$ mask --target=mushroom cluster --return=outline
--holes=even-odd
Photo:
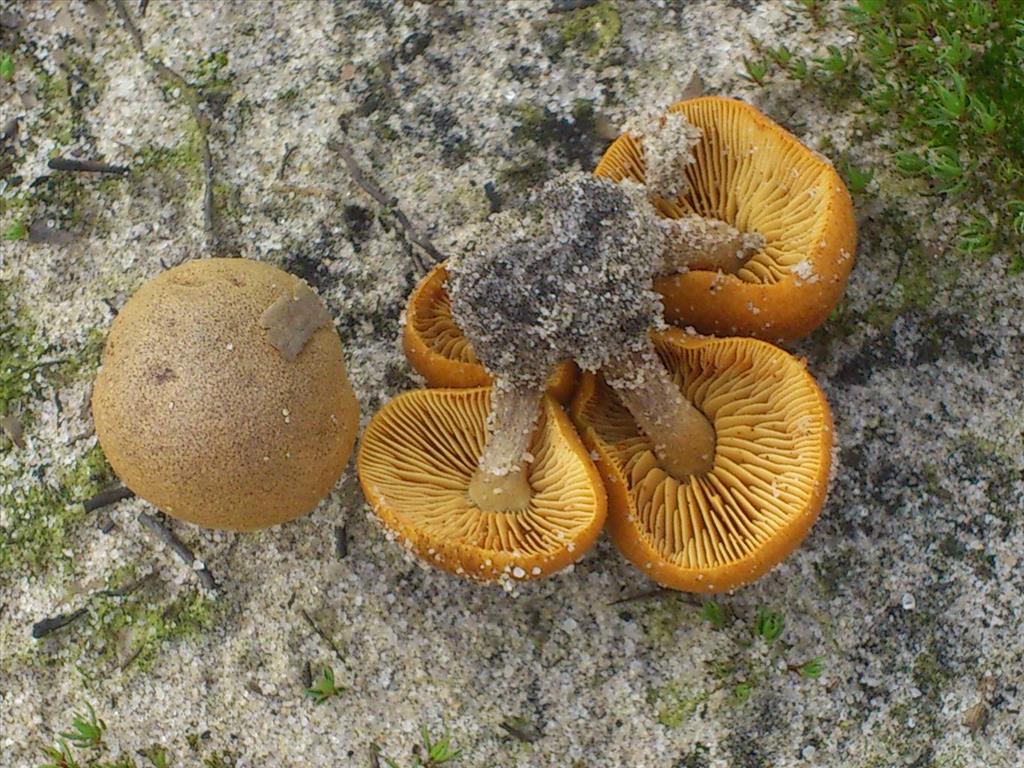
[[[831,166],[751,107],[728,99],[702,97],[639,122],[611,146],[594,174],[563,174],[537,190],[524,210],[495,215],[467,237],[457,255],[428,275],[409,298],[403,340],[409,362],[434,388],[398,395],[374,416],[361,442],[356,465],[366,497],[385,526],[411,550],[434,564],[469,578],[521,580],[547,575],[582,557],[608,519],[609,535],[625,556],[663,586],[712,593],[750,582],[778,563],[803,539],[825,502],[831,455],[831,419],[825,398],[802,362],[767,341],[796,339],[821,323],[840,296],[852,263],[854,236],[850,198]]]

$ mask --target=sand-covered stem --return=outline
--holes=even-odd
[[[646,345],[613,358],[604,369],[606,379],[644,432],[653,443],[653,449],[664,469],[678,479],[705,473],[713,469],[716,437],[714,427],[703,413],[682,395],[668,371],[657,356],[652,344],[648,341]]]
[[[478,469],[472,478],[468,491],[470,498],[483,512],[511,511],[524,508],[529,504],[531,489],[528,480],[528,466],[532,457],[529,452],[530,443],[539,414],[541,389],[518,389],[498,382],[492,390],[491,411],[488,421],[488,439],[480,459]]]

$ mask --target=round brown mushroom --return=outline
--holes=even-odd
[[[605,521],[606,501],[601,478],[567,416],[550,396],[543,396],[540,417],[530,443],[524,495],[506,503],[501,511],[482,510],[474,501],[470,489],[487,437],[487,420],[491,405],[490,387],[463,389],[428,389],[404,393],[391,400],[373,417],[361,440],[357,458],[358,473],[364,493],[383,525],[405,546],[432,565],[474,580],[526,580],[548,575],[580,559],[596,539]]]
[[[403,332],[403,345],[407,359],[412,367],[426,379],[428,386],[444,388],[463,388],[492,385],[493,379],[477,357],[470,342],[458,326],[452,314],[451,303],[446,287],[448,272],[444,263],[434,266],[420,282],[410,296],[407,304]],[[566,361],[555,369],[548,380],[548,393],[561,403],[568,403],[575,386],[578,370],[573,361]]]
[[[116,473],[131,490],[173,517],[207,527],[243,531],[275,525],[309,512],[334,485],[348,461],[358,426],[358,404],[347,378],[341,342],[325,307],[303,281],[270,265],[245,259],[211,259],[186,262],[147,281],[128,301],[113,322],[93,392],[92,407],[99,442]]]
[[[693,161],[685,166],[685,193],[674,199],[656,198],[652,201],[663,216],[671,218],[694,214],[764,238],[760,248],[730,271],[698,266],[676,274],[662,274],[654,284],[664,301],[666,319],[678,325],[692,326],[701,333],[750,336],[773,341],[788,341],[805,336],[821,324],[841,298],[854,260],[856,233],[851,199],[842,181],[829,162],[751,106],[732,99],[711,96],[680,102],[669,108],[669,113],[681,113],[701,133],[693,148]],[[628,179],[644,184],[646,172],[644,146],[633,134],[625,133],[611,145],[594,171],[597,176],[617,181]]]
[[[608,533],[623,554],[659,584],[679,590],[714,593],[752,582],[782,560],[801,542],[817,518],[826,497],[831,459],[832,423],[826,399],[802,363],[784,351],[762,341],[746,338],[716,339],[690,336],[678,329],[652,335],[663,365],[672,373],[678,390],[712,422],[715,438],[713,466],[706,472],[681,476],[668,471],[626,407],[600,376],[584,374],[570,411],[586,444],[595,452],[608,494]]]

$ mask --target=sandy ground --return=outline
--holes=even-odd
[[[836,480],[821,519],[799,551],[759,583],[722,597],[724,628],[700,619],[698,602],[675,596],[615,603],[652,587],[603,540],[574,570],[514,591],[478,587],[417,565],[371,521],[351,469],[320,508],[300,521],[257,534],[231,535],[172,525],[221,582],[216,596],[200,593],[194,577],[136,521],[146,503],[129,500],[72,527],[53,567],[14,568],[0,579],[0,765],[29,767],[89,702],[106,722],[107,754],[146,762],[139,752],[160,743],[175,766],[371,765],[370,745],[405,761],[422,725],[438,735],[446,725],[462,753],[457,766],[1015,766],[1024,764],[1024,559],[1021,400],[1023,282],[1002,277],[1007,253],[986,262],[953,261],[947,238],[960,213],[907,196],[895,208],[870,196],[858,201],[862,241],[848,296],[848,323],[833,322],[798,347],[829,396],[841,448]],[[346,139],[362,166],[442,248],[460,227],[489,215],[488,183],[503,205],[513,205],[534,177],[592,164],[626,118],[648,105],[669,103],[699,73],[708,92],[740,96],[761,108],[813,147],[879,160],[879,137],[850,138],[851,112],[831,112],[789,84],[759,88],[737,76],[749,35],[810,52],[823,37],[783,2],[620,2],[621,30],[608,42],[564,38],[568,15],[549,12],[552,2],[152,2],[142,18],[129,2],[149,52],[205,89],[219,216],[214,248],[280,265],[312,283],[337,316],[364,422],[388,397],[416,385],[398,346],[400,311],[419,272],[397,221],[354,184],[327,139]],[[67,242],[0,242],[0,276],[40,342],[63,354],[78,351],[145,279],[173,264],[208,254],[194,124],[181,93],[161,87],[108,4],[100,2],[5,2],[2,49],[15,51],[14,81],[0,83],[0,124],[21,117],[11,176],[36,179],[56,152],[134,166],[124,179],[85,178],[72,204],[48,203],[41,223],[71,234]],[[0,484],[11,493],[56,482],[92,448],[88,372],[42,383],[40,394],[18,404],[28,428],[25,450],[0,447]],[[896,280],[906,235],[926,223],[930,246],[923,269],[928,301],[908,302]],[[318,706],[304,694],[306,666],[331,665],[344,692]],[[135,659],[150,622],[163,621],[186,600],[200,600],[204,618],[166,630]],[[30,638],[32,622],[85,605],[87,616],[42,640]],[[786,630],[772,645],[753,634],[759,610],[783,612]],[[125,577],[153,574],[139,598],[94,597]],[[512,718],[537,730],[525,741],[501,727]],[[348,555],[339,558],[334,544],[338,524],[347,531]],[[820,658],[822,675],[808,679],[797,668]]]

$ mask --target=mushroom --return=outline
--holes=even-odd
[[[359,422],[358,403],[347,378],[342,345],[323,303],[303,281],[270,265],[244,259],[208,259],[187,262],[153,278],[136,291],[113,320],[91,400],[98,441],[116,473],[130,489],[173,517],[206,527],[242,531],[272,526],[307,513],[331,490],[348,461]]]
[[[623,554],[658,583],[677,590],[714,593],[752,582],[782,560],[802,541],[820,512],[826,496],[831,459],[832,421],[825,397],[802,363],[780,349],[758,339],[693,337],[676,328],[652,335],[659,356],[675,385],[714,425],[716,446],[714,466],[704,474],[681,477],[667,469],[625,404],[599,375],[584,374],[570,411],[586,445],[595,452],[608,494],[608,533]]]
[[[424,377],[430,387],[462,388],[492,385],[493,379],[478,359],[469,341],[458,327],[452,315],[451,304],[446,288],[448,273],[445,264],[438,264],[422,279],[410,296],[407,304],[403,329],[403,347],[408,361],[413,368]],[[578,372],[573,361],[565,361],[556,367],[547,382],[547,390],[558,402],[566,404],[572,396]]]
[[[739,259],[665,264],[654,286],[664,300],[667,321],[695,327],[700,333],[749,336],[781,342],[804,337],[820,325],[841,298],[854,260],[856,235],[851,198],[831,164],[754,108],[739,101],[718,97],[703,97],[674,104],[663,119],[666,129],[632,128],[610,145],[594,174],[615,181],[629,180],[643,184],[649,178],[648,190],[657,209],[667,220],[682,219],[680,240],[696,237],[689,232],[695,214],[719,232],[723,243],[733,231]],[[669,150],[673,142],[692,156],[692,162],[679,164]],[[686,182],[675,188],[667,181],[681,169]],[[680,115],[699,135],[687,129],[671,128]],[[760,244],[750,237],[764,238]]]
[[[473,503],[469,491],[487,435],[487,421],[491,400],[489,387],[462,389],[429,389],[404,393],[389,401],[375,416],[364,433],[356,462],[364,494],[382,522],[402,543],[430,563],[454,573],[477,580],[526,580],[550,574],[579,559],[595,541],[605,521],[606,499],[599,475],[567,416],[550,396],[543,396],[537,430],[530,435],[529,449],[532,457],[526,477],[529,498],[515,503],[515,511],[491,512]]]

